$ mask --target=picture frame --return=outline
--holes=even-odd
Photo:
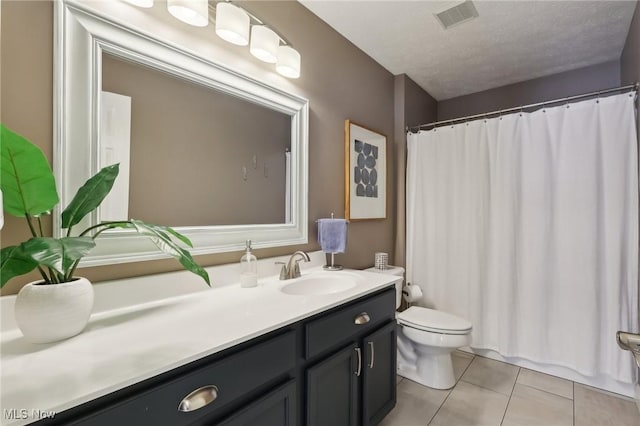
[[[352,221],[359,220],[386,219],[387,177],[387,139],[385,135],[349,120],[345,120],[345,218]]]

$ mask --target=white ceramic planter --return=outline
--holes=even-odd
[[[47,285],[40,282],[32,282],[26,285],[20,290],[15,303],[15,316],[17,324],[27,340],[33,343],[49,343],[65,339],[79,334],[85,327],[89,319],[93,307],[94,295],[93,287],[87,279],[80,277],[74,281],[67,283]]]

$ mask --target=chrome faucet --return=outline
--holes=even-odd
[[[276,264],[281,264],[282,266],[280,274],[280,280],[286,280],[295,278],[299,278],[301,276],[300,269],[298,262],[301,260],[308,262],[310,261],[310,257],[306,252],[302,251],[297,251],[292,254],[287,263],[283,262],[276,262]],[[296,260],[296,257],[301,257],[301,259]]]

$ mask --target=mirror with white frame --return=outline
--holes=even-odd
[[[67,205],[79,187],[102,167],[118,162],[121,170],[112,192],[98,210],[85,218],[83,225],[90,226],[105,220],[118,220],[132,217],[173,227],[191,239],[194,255],[241,250],[246,239],[252,239],[256,248],[303,244],[307,242],[308,104],[307,100],[231,70],[150,34],[142,32],[86,6],[83,2],[67,0],[55,3],[55,112],[54,169],[60,188],[60,208]],[[110,231],[102,234],[97,246],[81,264],[88,266],[164,258],[149,240],[127,231]],[[157,88],[170,86],[185,93],[181,99],[175,92],[161,93]],[[63,235],[58,223],[54,224],[54,235]],[[145,85],[128,81],[135,76]],[[196,116],[207,122],[197,123]]]

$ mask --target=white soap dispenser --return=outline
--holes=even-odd
[[[240,272],[240,286],[245,288],[257,286],[257,258],[252,254],[251,249],[251,240],[246,240],[246,250],[245,254],[241,257],[240,262],[241,271]]]

